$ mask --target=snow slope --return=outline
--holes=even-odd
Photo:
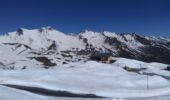
[[[56,97],[44,96],[35,94],[20,90],[10,88],[2,86],[0,86],[0,96],[1,100],[112,100],[114,99],[106,98],[101,98],[103,99],[97,98],[98,99],[92,98],[94,99],[86,98],[76,98],[60,97]],[[117,100],[116,98],[115,100]]]
[[[78,47],[81,48],[83,44],[84,43],[79,42],[78,38],[74,36],[67,35],[59,31],[52,29],[50,28],[52,27],[45,27],[40,29],[36,29],[30,30],[21,28],[22,31],[19,36],[18,33],[19,32],[12,32],[5,36],[1,36],[0,38],[0,42],[3,43],[20,43],[30,46],[32,49],[39,50],[47,49],[50,44],[54,41],[58,44],[56,45],[61,47],[59,47],[60,50],[64,50]]]
[[[33,70],[29,69],[25,70],[11,70],[13,71],[5,70],[7,71],[1,70],[0,73],[0,84],[6,84],[26,86],[35,87],[46,88],[44,89],[54,90],[59,91],[57,90],[72,92],[72,93],[89,94],[94,94],[98,96],[101,96],[111,98],[121,98],[119,99],[134,98],[148,97],[159,96],[170,95],[170,80],[160,76],[159,75],[166,75],[164,76],[170,77],[169,71],[161,70],[166,67],[166,65],[157,63],[146,63],[134,60],[127,59],[121,58],[114,58],[118,61],[113,64],[104,64],[91,61],[85,62],[87,63],[80,62],[72,63],[56,67],[52,69],[44,70],[46,69]],[[126,64],[128,66],[135,68],[140,68],[140,64],[145,65],[146,70],[142,71],[145,72],[152,73],[153,71],[157,75],[149,76],[149,89],[147,89],[147,76],[143,74],[141,74],[134,72],[129,72],[123,69],[124,65],[122,64]]]

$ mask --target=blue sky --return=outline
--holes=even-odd
[[[134,32],[138,33],[142,35],[148,35],[165,36],[170,37],[170,0],[0,0],[0,33],[3,33],[16,30],[20,27],[22,27],[30,29],[35,28],[39,28],[45,26],[51,26],[63,32],[68,33],[72,32],[77,33],[83,30],[87,29],[95,31],[103,31],[105,30],[115,32]]]

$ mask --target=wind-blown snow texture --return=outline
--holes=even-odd
[[[169,39],[167,39],[160,37],[159,38],[153,37],[143,37],[138,35],[134,33],[115,33],[104,31],[106,32],[95,32],[86,30],[77,35],[67,35],[50,27],[43,27],[45,28],[31,30],[20,28],[15,32],[11,32],[5,35],[0,36],[0,56],[1,54],[0,63],[0,68],[7,69],[25,69],[28,67],[43,67],[47,68],[50,66],[54,66],[71,62],[81,61],[85,61],[89,59],[90,55],[94,53],[99,51],[108,52],[112,53],[114,57],[115,56],[135,59],[144,61],[149,62],[154,62],[169,63],[170,61],[168,58],[170,58],[170,43]]]
[[[162,100],[163,97],[165,100],[169,100],[170,96],[170,80],[164,77],[170,77],[170,75],[168,71],[162,69],[166,68],[166,64],[156,63],[145,63],[140,61],[127,59],[123,58],[112,58],[116,60],[116,62],[112,64],[104,64],[92,61],[85,62],[79,62],[71,63],[52,68],[53,69],[45,69],[33,70],[29,69],[23,70],[0,70],[0,84],[4,84],[22,86],[42,88],[51,90],[56,91],[67,91],[72,93],[81,94],[92,94],[107,98],[99,99],[101,98],[95,99],[84,99],[87,100],[112,100],[111,97],[114,100],[137,100],[143,98],[151,98],[148,100]],[[56,97],[54,97],[37,95],[37,94],[27,92],[27,91],[15,89],[3,86],[0,86],[0,96],[4,100],[8,100],[12,98],[16,100],[26,99],[31,98],[29,99],[43,100],[52,99]],[[138,73],[134,72],[129,72],[123,69],[125,65],[131,68],[146,68]],[[149,73],[153,73],[156,75],[149,75],[148,78],[149,78],[148,83],[149,88],[147,88],[147,75],[142,74],[146,72]],[[63,99],[58,99],[61,100]],[[72,99],[75,100],[77,99]],[[146,99],[141,99],[144,100]]]

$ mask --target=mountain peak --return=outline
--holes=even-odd
[[[80,32],[80,34],[93,33],[95,32],[87,29],[84,30]]]
[[[31,29],[33,30],[23,28],[19,28],[17,31],[9,33],[8,35],[0,36],[0,46],[1,44],[3,49],[9,48],[11,53],[17,54],[22,56],[26,54],[25,59],[32,55],[35,56],[48,56],[50,60],[51,59],[55,61],[56,61],[58,57],[60,59],[64,59],[65,55],[67,59],[69,57],[77,58],[78,57],[74,55],[83,56],[87,56],[84,58],[88,58],[91,54],[100,50],[109,52],[113,54],[115,56],[121,57],[132,58],[144,61],[149,61],[147,62],[153,61],[166,63],[170,61],[168,59],[170,56],[170,42],[166,41],[166,43],[164,38],[149,38],[141,36],[135,33],[118,33],[106,31],[102,32],[97,32],[86,30],[78,35],[74,36],[75,35],[68,35],[55,29],[51,27],[43,27],[39,29]],[[68,53],[64,54],[63,55],[63,51]],[[32,52],[36,54],[32,54],[32,53]]]
[[[48,26],[40,28],[40,30],[50,30],[48,31],[56,30],[54,28],[50,26]]]

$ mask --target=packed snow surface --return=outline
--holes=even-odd
[[[116,60],[116,62],[112,64],[104,64],[92,61],[89,61],[85,63],[81,62],[71,63],[59,66],[54,67],[50,69],[37,69],[15,70],[0,70],[0,84],[6,84],[26,86],[33,87],[37,87],[51,90],[62,91],[67,91],[72,93],[87,94],[96,94],[94,95],[110,98],[117,98],[124,99],[133,98],[150,97],[159,96],[170,95],[170,79],[161,76],[170,77],[170,73],[166,70],[162,70],[167,66],[165,64],[155,63],[145,63],[140,61],[127,59],[123,58],[112,58]],[[7,100],[11,98],[15,95],[16,100],[20,100],[16,97],[20,95],[20,99],[29,97],[41,99],[46,100],[47,97],[34,94],[28,92],[10,88],[4,86],[0,86],[0,93],[0,97],[5,98],[2,100]],[[131,68],[146,68],[139,73],[134,72],[130,72],[123,69],[124,66],[128,66]],[[144,72],[149,73],[155,73],[155,75],[148,76],[142,73]],[[11,96],[7,95],[9,93],[13,94]],[[147,86],[147,78],[148,80],[148,89]],[[53,97],[48,97],[51,98]]]

